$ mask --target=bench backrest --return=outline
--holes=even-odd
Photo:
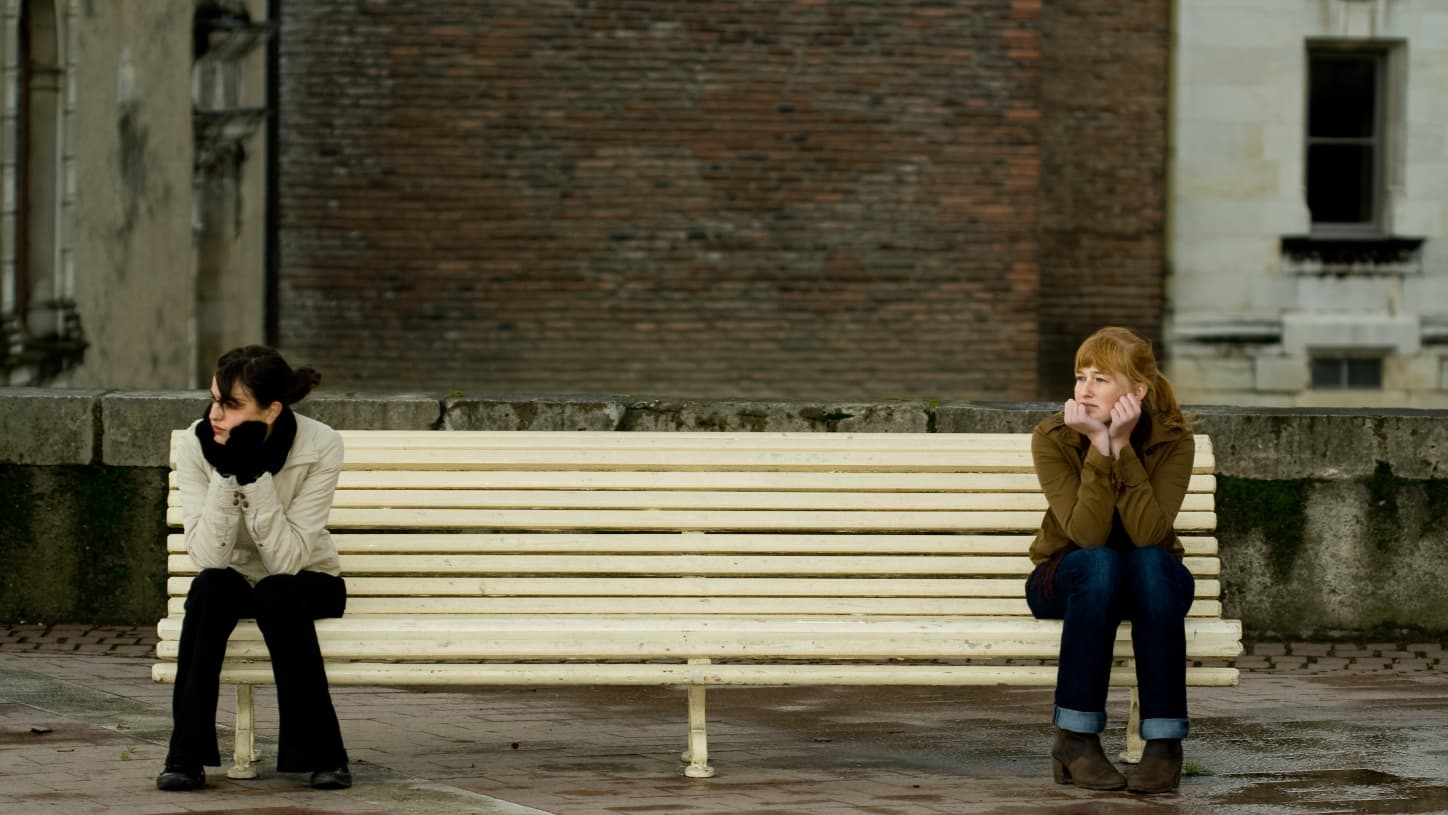
[[[1022,582],[1032,567],[1025,554],[1046,507],[1031,465],[1029,434],[926,434],[345,431],[346,457],[330,523],[349,588],[348,614],[508,613],[993,615],[1028,616]],[[1177,522],[1198,591],[1192,617],[1221,617],[1210,439],[1198,435],[1194,477]],[[177,533],[168,537],[170,614],[177,615],[195,569]],[[168,522],[179,528],[181,516],[173,472]]]

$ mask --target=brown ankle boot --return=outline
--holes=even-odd
[[[1103,752],[1098,734],[1086,734],[1058,729],[1051,753],[1055,780],[1059,784],[1073,784],[1083,788],[1095,790],[1119,790],[1126,786],[1126,779],[1108,760]]]
[[[1183,753],[1180,739],[1154,739],[1146,742],[1140,762],[1130,776],[1128,788],[1131,792],[1148,794],[1163,793],[1174,791],[1179,787],[1183,762]]]

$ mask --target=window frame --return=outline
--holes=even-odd
[[[1355,391],[1384,391],[1386,352],[1361,351],[1323,350],[1310,353],[1308,360],[1309,367],[1308,388],[1313,391],[1328,392]],[[1377,385],[1351,385],[1350,367],[1353,362],[1371,361],[1377,365]],[[1325,385],[1318,382],[1316,376],[1316,366],[1322,362],[1335,363],[1338,367],[1340,385]]]
[[[1371,172],[1369,218],[1362,222],[1332,222],[1315,220],[1308,205],[1310,233],[1316,239],[1359,239],[1367,237],[1382,237],[1389,234],[1387,211],[1390,186],[1388,182],[1390,134],[1386,133],[1389,125],[1390,77],[1393,72],[1394,44],[1375,41],[1337,41],[1307,40],[1305,52],[1303,118],[1303,195],[1305,204],[1309,202],[1310,160],[1313,145],[1350,144],[1370,144],[1373,152]],[[1371,58],[1375,66],[1372,132],[1371,138],[1315,137],[1311,134],[1312,70],[1314,59],[1320,56],[1349,56]]]

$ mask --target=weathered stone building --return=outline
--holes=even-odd
[[[1448,406],[1448,124],[1448,5],[1438,0],[1297,0],[1269,3],[1180,0],[1174,91],[1169,346],[1176,383],[1190,401],[1262,405],[1332,405],[1432,407]]]
[[[1016,399],[1067,391],[1071,351],[1083,335],[1108,320],[1160,332],[1168,3],[1014,0],[851,2],[504,2],[462,5],[412,0],[311,0],[281,5],[279,341],[347,384],[469,389],[626,392],[701,395]]]
[[[189,62],[191,3],[132,0],[89,4],[72,0],[5,0],[0,6],[0,60],[4,105],[0,126],[0,306],[6,349],[3,374],[11,384],[37,383],[147,387],[191,384],[189,326],[194,318],[191,290],[189,79],[183,67]]]
[[[265,98],[265,61],[249,19],[265,15],[265,0],[147,0],[0,0],[0,257],[1,384],[42,384],[81,387],[190,387],[201,383],[220,348],[263,336],[264,138],[254,133]]]

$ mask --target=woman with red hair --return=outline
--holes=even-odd
[[[1033,432],[1032,451],[1035,470],[1049,505],[1029,553],[1035,566],[1025,588],[1028,602],[1036,618],[1064,620],[1053,719],[1057,731],[1052,753],[1055,781],[1093,789],[1159,793],[1175,790],[1181,781],[1182,739],[1188,735],[1184,619],[1194,596],[1194,579],[1183,564],[1183,546],[1172,528],[1192,474],[1195,441],[1169,382],[1160,373],[1149,342],[1128,329],[1106,326],[1086,339],[1075,354],[1075,392],[1060,412],[1041,422]],[[1105,707],[1117,628],[1121,620],[1130,620],[1141,711],[1140,735],[1146,743],[1141,762],[1128,779],[1105,756],[1098,738],[1106,723]]]

